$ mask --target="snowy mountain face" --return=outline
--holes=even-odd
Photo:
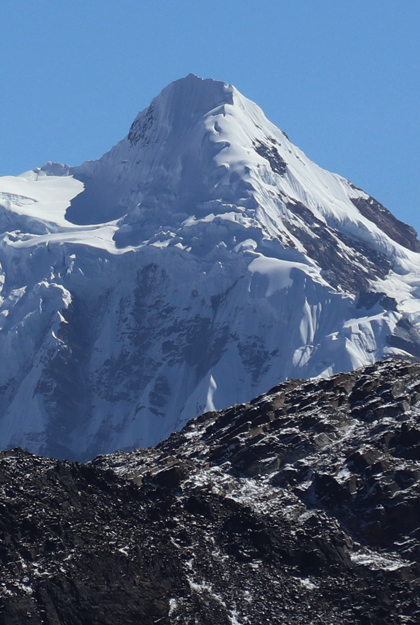
[[[313,164],[283,133],[266,119],[260,108],[227,84],[190,76],[169,85],[133,122],[127,137],[98,160],[74,167],[53,163],[18,176],[0,178],[1,273],[0,324],[0,447],[21,446],[36,453],[84,460],[100,453],[153,445],[198,414],[248,400],[287,378],[325,377],[391,356],[420,357],[420,244],[413,229],[400,222],[378,202],[346,180]]]

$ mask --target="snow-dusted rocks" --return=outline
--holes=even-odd
[[[1,271],[0,344],[0,447],[19,445],[34,452],[81,459],[105,452],[154,444],[197,414],[247,400],[286,378],[327,376],[390,356],[420,356],[420,289],[419,244],[412,229],[396,220],[386,209],[346,180],[313,164],[258,108],[230,85],[189,76],[168,86],[134,122],[127,137],[97,161],[74,167],[51,163],[20,176],[0,178]]]
[[[37,457],[18,449],[0,453],[0,617],[2,625],[58,624],[141,625],[267,625],[417,625],[420,621],[420,509],[420,365],[394,360],[319,381],[287,381],[249,403],[202,415],[156,447],[99,457],[86,465]]]

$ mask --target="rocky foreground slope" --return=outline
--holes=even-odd
[[[420,364],[391,360],[319,381],[286,381],[252,402],[201,416],[155,448],[99,457],[87,465],[36,457],[19,449],[2,452],[0,464],[0,622],[5,625],[105,625],[198,624],[202,625],[317,624],[379,625],[414,624],[420,622],[420,424]]]

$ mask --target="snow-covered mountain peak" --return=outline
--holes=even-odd
[[[136,118],[131,127],[128,136],[97,161],[85,163],[71,170],[73,176],[85,183],[85,194],[75,199],[67,213],[67,218],[76,224],[99,223],[126,216],[134,210],[127,223],[138,223],[139,206],[143,216],[146,212],[148,225],[153,229],[163,223],[165,215],[189,216],[195,214],[197,205],[213,200],[239,200],[241,196],[234,192],[239,180],[249,173],[246,156],[254,149],[251,135],[255,123],[250,121],[245,102],[256,110],[256,106],[243,98],[235,88],[225,83],[202,79],[190,75],[165,88]],[[99,210],[92,210],[92,197],[97,206]],[[90,211],[85,209],[87,195]],[[158,215],[152,209],[159,206]],[[229,179],[223,175],[228,171]]]
[[[154,444],[195,414],[247,400],[286,378],[326,376],[338,371],[347,371],[387,356],[420,357],[420,244],[413,229],[398,221],[388,210],[350,182],[317,166],[265,117],[261,109],[231,86],[191,75],[168,86],[136,117],[127,136],[100,159],[74,167],[52,163],[18,176],[0,178],[0,261],[2,265],[0,307],[0,351],[6,355],[0,368],[0,440],[3,446],[20,444],[34,451],[81,458],[122,447]]]
[[[407,256],[403,248],[420,251],[415,231],[397,221],[385,208],[346,180],[319,168],[288,140],[287,136],[267,120],[261,109],[230,85],[189,75],[165,88],[133,122],[127,137],[100,159],[71,169],[70,173],[84,184],[85,191],[73,199],[65,217],[77,225],[97,224],[119,219],[119,228],[114,238],[118,248],[142,245],[161,230],[185,238],[192,223],[221,214],[245,227],[257,227],[265,239],[280,241],[283,248],[294,248],[306,255],[312,256],[295,233],[304,230],[312,239],[314,219],[319,229],[337,232],[341,237],[340,245],[345,245],[342,237],[349,237],[392,260],[400,270]]]
[[[150,127],[154,125],[156,134],[163,137],[167,131],[171,131],[182,135],[207,114],[216,108],[233,104],[233,94],[235,90],[232,85],[210,79],[202,79],[192,74],[186,77],[176,81],[167,86],[158,96],[154,98],[148,108],[141,111],[132,124],[128,137],[132,146],[144,140],[144,135]]]

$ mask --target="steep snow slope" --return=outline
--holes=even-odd
[[[74,167],[51,163],[20,176],[0,178],[2,288],[0,314],[0,447],[19,445],[37,453],[81,459],[100,453],[155,444],[194,415],[246,401],[287,377],[328,376],[337,371],[347,371],[390,355],[420,357],[420,244],[413,229],[398,221],[381,205],[346,180],[315,165],[268,120],[259,107],[245,98],[231,85],[190,76],[169,85],[134,122],[127,137],[99,160]]]

